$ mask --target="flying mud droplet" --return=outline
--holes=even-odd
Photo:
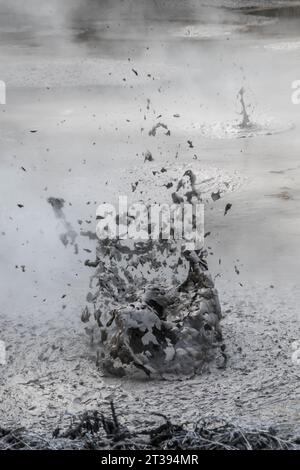
[[[151,136],[155,137],[158,129],[161,128],[166,130],[167,132],[164,134],[170,136],[170,130],[169,130],[167,125],[161,122],[160,122],[158,123],[152,127],[153,128],[149,131],[148,135]]]

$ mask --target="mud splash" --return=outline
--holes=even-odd
[[[63,232],[59,234],[60,241],[66,248],[69,244],[74,247],[74,252],[77,256],[79,250],[78,249],[78,244],[76,241],[78,234],[74,229],[72,225],[66,218],[66,216],[63,210],[65,202],[63,199],[52,197],[48,197],[47,201],[52,207],[56,218],[60,220],[62,226]]]
[[[97,294],[96,303],[97,308],[94,316],[97,322],[99,335],[97,341],[100,347],[98,351],[98,366],[105,371],[113,375],[122,376],[126,374],[131,374],[138,369],[142,371],[148,376],[155,376],[163,374],[174,374],[192,376],[206,370],[207,364],[213,360],[218,349],[223,356],[223,367],[226,363],[225,346],[222,341],[222,335],[220,326],[221,312],[218,295],[207,269],[204,252],[199,253],[193,252],[185,255],[190,266],[188,276],[184,282],[174,288],[169,284],[151,284],[147,283],[143,290],[136,290],[137,279],[128,285],[120,284],[115,296],[116,309],[108,310],[101,301],[101,292]],[[102,266],[96,273],[100,284],[103,280]],[[156,250],[154,246],[151,251],[155,254]],[[127,289],[131,285],[131,292]],[[123,290],[125,294],[121,300]],[[111,276],[110,283],[114,282]],[[142,262],[141,256],[138,262]],[[147,258],[146,252],[143,257]]]
[[[99,367],[110,374],[120,376],[132,373],[139,369],[149,376],[185,375],[190,377],[206,370],[209,363],[216,359],[221,367],[225,366],[226,358],[220,325],[221,311],[218,295],[208,269],[204,247],[195,250],[185,238],[179,240],[171,238],[154,240],[150,237],[149,241],[130,239],[111,239],[99,240],[97,249],[96,270],[91,279],[91,291],[86,298],[91,306],[85,308],[81,318],[84,323],[90,323],[86,330],[97,349],[97,362]],[[127,176],[126,183],[132,190],[131,201],[142,201],[147,204],[159,201],[165,204],[175,203],[176,207],[183,203],[193,205],[198,202],[213,203],[222,197],[224,193],[234,190],[240,182],[237,175],[226,175],[216,169],[201,169],[198,164],[176,166],[168,165],[159,167],[147,163],[140,169],[135,169]],[[122,218],[118,215],[118,224]]]
[[[243,86],[237,94],[237,98],[240,104],[241,109],[239,113],[241,116],[241,120],[236,122],[217,122],[197,124],[194,127],[200,131],[200,135],[207,138],[220,139],[233,139],[250,138],[258,136],[269,136],[278,134],[289,131],[294,127],[293,123],[286,123],[284,124],[272,117],[265,117],[261,116],[257,117],[251,116],[248,111],[249,107],[245,102],[245,90]]]

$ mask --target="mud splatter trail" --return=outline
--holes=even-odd
[[[71,223],[67,221],[66,216],[63,209],[65,203],[64,199],[59,198],[49,197],[46,201],[52,206],[55,216],[60,220],[65,231],[59,235],[59,237],[64,246],[67,247],[69,244],[74,247],[74,252],[77,256],[79,250],[78,249],[78,245],[76,241],[78,234],[74,229]]]

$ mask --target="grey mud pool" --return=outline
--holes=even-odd
[[[300,106],[292,102],[293,82],[300,79],[300,2],[248,2],[248,9],[239,1],[189,2],[185,8],[177,0],[171,14],[167,2],[125,3],[120,11],[113,2],[104,2],[101,8],[93,0],[86,9],[83,2],[45,2],[32,14],[31,0],[24,5],[16,1],[0,2],[0,78],[6,85],[6,105],[1,105],[0,174],[1,215],[0,248],[1,339],[6,345],[6,364],[0,365],[0,412],[2,421],[35,429],[49,429],[61,419],[87,409],[105,409],[112,398],[134,426],[137,417],[150,421],[149,410],[155,410],[189,422],[196,416],[218,415],[248,425],[260,423],[277,427],[287,434],[299,434],[299,363],[293,359],[299,341],[300,177]],[[101,203],[110,201],[122,190],[124,182],[135,183],[135,173],[147,172],[146,152],[151,152],[154,165],[176,169],[194,165],[202,171],[227,175],[238,174],[241,183],[205,211],[209,268],[218,290],[223,314],[222,327],[229,357],[226,369],[213,368],[209,373],[186,380],[159,381],[142,379],[118,378],[109,377],[96,367],[95,352],[80,320],[93,271],[84,261],[94,259],[95,248],[96,207]],[[64,219],[56,217],[48,197],[64,199]],[[60,236],[67,224],[73,236],[63,240]],[[150,132],[159,122],[164,123],[154,134]],[[231,203],[231,210],[224,216],[226,203]],[[144,191],[151,195],[151,188],[145,184]]]

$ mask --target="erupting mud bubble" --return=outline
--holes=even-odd
[[[96,287],[96,293],[88,295],[88,299],[94,306],[94,325],[92,329],[88,328],[88,332],[92,335],[94,345],[98,348],[97,361],[99,367],[111,374],[120,376],[138,369],[149,375],[177,374],[190,376],[202,372],[213,359],[218,351],[224,366],[226,359],[220,326],[221,312],[218,295],[208,271],[204,250],[183,253],[177,260],[177,267],[173,266],[174,271],[181,269],[182,282],[172,282],[172,277],[162,279],[154,276],[168,261],[167,254],[170,246],[159,243],[145,243],[141,245],[136,244],[132,250],[126,250],[116,240],[106,244],[100,241],[97,253],[99,264],[93,277]],[[147,264],[152,271],[153,281],[137,272],[139,267]],[[82,320],[86,323],[90,320],[88,307],[83,312]],[[162,255],[161,260],[156,257],[160,251]],[[136,270],[130,271],[133,266]]]
[[[100,337],[103,347],[98,357],[99,365],[109,372],[115,375],[124,375],[130,366],[144,371],[148,376],[159,373],[172,373],[186,375],[202,372],[206,365],[213,359],[216,348],[224,348],[220,326],[221,312],[218,295],[208,271],[203,252],[191,252],[186,254],[190,266],[188,275],[185,281],[176,287],[160,284],[149,284],[142,290],[135,292],[133,297],[109,312],[108,316],[98,310],[96,317],[98,322]]]
[[[287,123],[283,124],[274,118],[266,117],[261,116],[261,117],[255,119],[249,115],[248,107],[245,103],[244,94],[245,96],[245,91],[242,86],[237,95],[241,108],[240,114],[242,118],[240,122],[216,122],[200,124],[196,124],[194,127],[199,130],[201,135],[204,137],[222,139],[245,138],[249,138],[259,136],[275,135],[290,130],[294,127],[292,123]]]
[[[148,375],[161,375],[176,374],[189,376],[202,372],[218,353],[224,367],[226,360],[220,325],[221,313],[218,295],[208,270],[205,248],[195,249],[186,249],[185,240],[164,239],[141,241],[113,238],[99,240],[97,250],[97,266],[90,285],[91,291],[86,298],[92,306],[85,308],[82,315],[82,321],[93,326],[86,329],[91,336],[93,343],[98,349],[98,365],[109,373],[120,376],[138,369]],[[220,199],[225,192],[232,191],[240,185],[241,178],[237,173],[231,174],[212,168],[201,169],[199,162],[192,165],[166,165],[162,166],[152,165],[133,170],[124,180],[131,189],[131,201],[143,201],[146,205],[156,200],[167,204],[173,203],[176,195],[179,205],[183,203],[193,205],[198,201],[215,203],[211,195],[218,193]]]

